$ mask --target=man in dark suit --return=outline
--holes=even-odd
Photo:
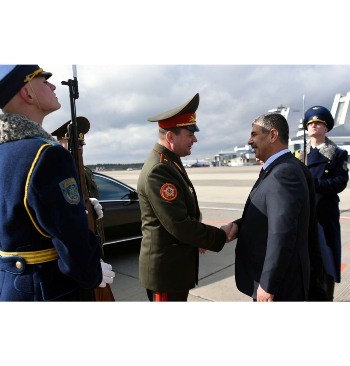
[[[339,283],[341,278],[340,272],[341,266],[341,236],[340,223],[339,198],[338,194],[346,188],[349,178],[347,163],[348,163],[348,152],[340,148],[326,136],[326,133],[333,129],[334,123],[333,117],[328,109],[322,106],[313,106],[306,111],[303,123],[305,130],[307,130],[310,140],[306,147],[306,160],[303,153],[301,157],[310,171],[314,182],[316,193],[316,206],[318,226],[318,233],[321,251],[324,270],[323,285],[328,297],[328,301],[333,301],[335,283]]]
[[[288,149],[289,129],[286,119],[278,113],[270,113],[261,116],[254,120],[250,138],[248,142],[254,150],[256,158],[264,163],[258,180],[254,186],[247,200],[242,217],[234,222],[232,229],[237,238],[235,273],[236,285],[239,290],[257,301],[306,301],[308,296],[310,273],[310,265],[308,249],[308,232],[310,213],[309,189],[305,174],[301,165]]]

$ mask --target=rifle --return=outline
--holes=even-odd
[[[62,81],[61,84],[69,86],[69,91],[71,114],[71,120],[68,126],[67,136],[68,138],[68,148],[74,160],[77,171],[78,181],[78,185],[81,195],[83,198],[86,211],[87,209],[89,227],[97,236],[97,227],[96,223],[97,215],[91,204],[87,186],[83,161],[83,156],[84,134],[80,133],[78,137],[78,130],[76,112],[76,106],[75,101],[79,98],[77,74],[76,66],[73,64],[73,79],[69,79],[68,81]],[[115,301],[112,291],[108,283],[104,288],[99,287],[94,289],[95,301]],[[103,251],[101,240],[100,239],[101,250]]]

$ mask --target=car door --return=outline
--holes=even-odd
[[[104,218],[103,216],[103,221],[105,236],[105,241],[104,245],[134,240],[142,237],[141,230],[141,215],[138,197],[136,190],[121,182],[103,174],[94,172],[94,178],[98,187],[99,193],[99,201],[103,208]]]

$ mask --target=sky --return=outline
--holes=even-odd
[[[146,121],[148,118],[176,107],[188,101],[198,92],[201,98],[197,112],[197,123],[200,131],[196,134],[198,141],[193,147],[190,159],[212,158],[220,151],[232,150],[236,146],[244,146],[248,140],[253,119],[269,110],[282,105],[290,108],[288,120],[290,127],[290,138],[294,136],[303,113],[303,95],[305,95],[305,109],[318,104],[331,109],[336,93],[345,94],[350,91],[350,65],[97,65],[81,65],[77,64],[79,90],[79,97],[76,101],[77,115],[86,117],[90,122],[90,130],[86,136],[86,145],[84,149],[84,159],[86,164],[108,163],[138,163],[144,161],[157,138],[158,124]],[[49,115],[44,122],[44,128],[51,132],[70,119],[69,88],[60,83],[72,77],[72,65],[44,64],[39,65],[53,74],[50,81],[56,85],[56,94],[62,105],[60,110]]]
[[[286,1],[283,8],[276,0],[256,1],[233,5],[231,1],[201,2],[178,0],[176,6],[166,7],[162,1],[154,0],[117,3],[114,8],[108,8],[113,2],[106,0],[98,7],[88,2],[83,6],[63,0],[58,4],[53,4],[48,13],[19,32],[2,38],[2,63],[34,63],[53,73],[51,80],[56,86],[56,93],[62,105],[61,109],[46,118],[43,126],[49,133],[70,119],[68,87],[60,84],[72,77],[72,64],[77,65],[80,96],[76,103],[77,114],[89,119],[92,128],[86,136],[84,158],[85,164],[110,163],[138,163],[144,161],[157,138],[157,124],[148,122],[147,118],[176,107],[190,99],[198,92],[200,96],[197,119],[200,130],[197,134],[198,141],[193,147],[190,159],[212,158],[217,153],[245,145],[249,137],[251,122],[255,117],[281,105],[291,108],[289,121],[292,138],[302,115],[304,94],[306,108],[318,104],[331,108],[335,95],[350,92],[350,57],[345,46],[348,20],[345,12],[340,11],[343,1],[325,6],[316,1],[304,2],[300,7]],[[23,4],[23,14],[17,13],[17,24],[27,23],[26,15],[34,8],[31,4]],[[5,17],[3,27],[14,27],[11,19]],[[37,1],[37,8],[46,6],[45,1]],[[16,12],[15,3],[6,5]]]

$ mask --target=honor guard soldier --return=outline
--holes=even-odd
[[[347,164],[348,162],[348,152],[340,148],[325,135],[334,128],[334,120],[332,115],[328,109],[322,106],[313,106],[306,111],[303,123],[305,130],[307,130],[310,140],[306,147],[306,156],[305,163],[309,169],[314,181],[316,196],[316,207],[317,215],[319,240],[324,270],[323,286],[328,296],[328,301],[333,301],[335,283],[340,283],[341,257],[341,236],[340,223],[339,198],[338,194],[346,188],[349,177]],[[300,159],[304,160],[303,152]]]
[[[90,201],[94,208],[96,212],[97,217],[96,224],[97,233],[100,239],[101,249],[105,240],[103,223],[102,219],[103,215],[102,207],[98,200],[99,200],[99,194],[97,185],[94,178],[92,170],[86,166],[84,166],[85,178],[90,199]],[[60,145],[68,149],[68,127],[71,122],[69,120],[50,134],[55,137]],[[85,136],[90,129],[90,123],[88,119],[81,116],[76,117],[78,139],[82,141],[82,145],[85,145]]]
[[[186,301],[190,290],[198,283],[199,252],[201,248],[219,252],[228,241],[227,236],[232,225],[220,228],[200,223],[200,212],[195,189],[184,168],[180,158],[191,154],[191,148],[197,140],[195,133],[199,131],[196,121],[196,113],[199,103],[199,94],[196,94],[192,99],[178,107],[148,119],[151,122],[158,122],[159,130],[159,138],[143,166],[137,185],[141,212],[143,237],[140,250],[139,263],[140,282],[146,290],[150,301]]]
[[[60,105],[54,92],[56,87],[47,80],[53,75],[36,65],[0,65],[0,107],[4,113],[0,115],[0,208],[0,301],[79,301],[79,289],[92,289],[113,281],[114,271],[101,268],[101,251],[97,238],[89,229],[84,206],[78,190],[76,169],[72,158],[68,151],[58,144],[52,136],[41,127],[45,116],[59,109]]]

